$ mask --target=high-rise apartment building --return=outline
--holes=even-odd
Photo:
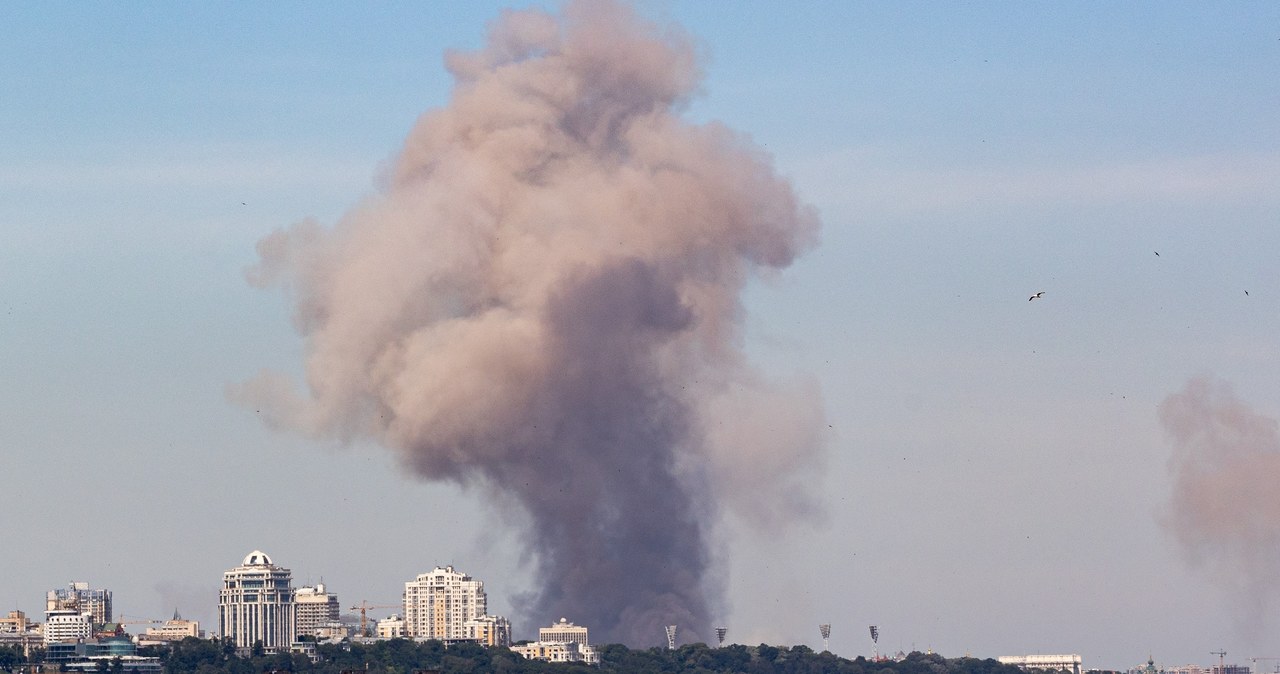
[[[267,653],[287,651],[294,639],[295,607],[290,570],[275,565],[265,553],[255,550],[245,557],[241,565],[225,572],[219,599],[219,630],[222,637],[231,639],[240,652],[249,652],[258,641]]]
[[[89,615],[89,621],[93,624],[101,625],[112,621],[112,592],[104,589],[92,589],[87,582],[71,582],[68,587],[49,591],[46,596],[46,611],[73,611]]]
[[[430,572],[418,575],[416,579],[405,583],[404,604],[405,632],[407,637],[421,639],[438,639],[444,641],[468,639],[465,622],[486,615],[486,597],[482,582],[454,570],[452,566],[437,567]]]
[[[306,636],[315,638],[317,629],[331,623],[338,622],[340,615],[339,601],[336,594],[329,593],[322,582],[313,587],[307,586],[298,588],[294,593],[295,609],[295,638]]]

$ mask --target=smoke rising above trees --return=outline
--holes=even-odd
[[[273,233],[259,243],[260,261],[247,275],[259,287],[282,286],[295,302],[295,324],[306,343],[306,386],[269,371],[233,389],[233,398],[262,412],[269,424],[321,438],[370,438],[396,451],[417,476],[482,489],[510,508],[510,521],[533,524],[526,540],[539,578],[525,619],[538,622],[565,615],[591,627],[598,640],[650,646],[670,623],[692,638],[707,638],[724,598],[706,575],[713,568],[709,531],[726,513],[769,526],[814,506],[793,489],[819,464],[823,423],[819,394],[811,380],[775,381],[749,365],[742,352],[742,291],[747,281],[786,267],[817,239],[819,220],[747,139],[717,123],[693,125],[679,115],[701,79],[693,45],[678,30],[648,24],[620,3],[577,1],[558,14],[508,10],[492,25],[485,48],[445,56],[456,83],[449,105],[426,113],[410,132],[381,189],[329,227],[309,220]]]
[[[1259,634],[1274,596],[1274,578],[1280,570],[1280,490],[1276,489],[1280,471],[1280,434],[1276,420],[1259,414],[1237,399],[1227,384],[1206,377],[1190,381],[1183,391],[1167,397],[1160,407],[1160,419],[1174,447],[1170,464],[1174,487],[1163,521],[1194,566],[1205,568],[1229,595],[1239,632],[1253,638]]]

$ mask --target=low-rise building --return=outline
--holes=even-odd
[[[593,665],[599,663],[599,657],[594,647],[574,642],[567,643],[555,642],[532,642],[527,644],[513,645],[511,650],[528,659],[565,663],[579,662]]]
[[[484,615],[464,622],[464,629],[466,633],[466,638],[485,646],[511,646],[511,630],[510,623],[505,617]]]
[[[549,627],[539,628],[539,641],[544,642],[576,643],[589,644],[589,632],[587,627],[576,625],[565,618],[561,619]]]
[[[392,615],[387,618],[378,620],[376,624],[376,637],[381,639],[405,638],[405,620],[400,615]]]
[[[1078,654],[1053,654],[1051,655],[1036,655],[1000,656],[997,660],[1002,664],[1014,665],[1024,670],[1031,671],[1058,672],[1066,672],[1070,674],[1082,674],[1082,657]]]
[[[26,615],[22,610],[9,611],[6,618],[0,618],[0,646],[14,647],[20,649],[26,657],[30,656],[33,648],[39,648],[44,645],[43,632],[42,626],[27,619]]]
[[[526,658],[554,662],[579,662],[592,665],[599,664],[599,655],[595,648],[589,645],[588,628],[576,625],[564,618],[560,620],[548,627],[539,628],[539,641],[521,645],[513,646],[512,650]]]
[[[146,640],[167,642],[178,641],[190,637],[203,638],[203,633],[200,629],[198,621],[183,620],[176,608],[172,619],[166,621],[158,627],[151,627],[147,628],[141,638]]]
[[[350,638],[352,631],[351,626],[339,621],[334,621],[316,627],[314,636],[317,642],[338,642]]]
[[[126,656],[107,656],[103,655],[90,657],[82,660],[66,663],[61,666],[62,672],[99,672],[108,671],[118,661],[123,672],[143,674],[161,674],[164,669],[158,658],[132,655]]]

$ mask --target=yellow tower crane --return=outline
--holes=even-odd
[[[360,615],[360,636],[369,636],[367,628],[367,610],[371,609],[390,608],[400,608],[401,604],[391,605],[370,605],[363,599],[359,605],[350,607],[351,611],[359,611]]]

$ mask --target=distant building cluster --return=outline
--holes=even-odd
[[[223,573],[217,608],[217,631],[211,637],[228,641],[241,654],[289,652],[315,655],[317,643],[388,639],[439,640],[448,645],[467,641],[489,647],[512,647],[511,624],[505,616],[489,615],[484,583],[448,566],[434,568],[405,583],[399,614],[369,623],[367,609],[394,607],[361,605],[351,609],[360,612],[359,627],[342,620],[338,596],[322,583],[294,588],[290,569],[277,565],[266,553],[255,549],[236,566]],[[111,591],[75,581],[68,586],[47,592],[44,622],[31,621],[22,611],[11,611],[0,622],[0,646],[16,646],[29,656],[33,649],[44,649],[46,663],[56,664],[63,671],[98,671],[104,659],[121,665],[127,672],[161,672],[159,660],[136,655],[140,645],[163,645],[190,637],[206,638],[198,622],[182,619],[176,608],[171,620],[120,620],[113,615]],[[564,619],[539,631],[539,641],[517,645],[512,649],[528,659],[597,664],[599,657],[589,642],[587,628]],[[143,634],[131,635],[123,631],[126,625],[148,624]]]
[[[1223,664],[1210,666],[1188,665],[1165,667],[1158,667],[1150,657],[1145,664],[1122,671],[1111,670],[1083,669],[1082,658],[1079,654],[1059,654],[1057,655],[1030,655],[1000,656],[997,660],[1003,664],[1014,665],[1026,671],[1047,674],[1127,674],[1252,674],[1251,667],[1234,664]],[[1280,658],[1262,658],[1268,660]]]
[[[399,605],[358,605],[348,609],[359,612],[358,625],[349,614],[344,621],[338,596],[323,583],[294,588],[290,569],[277,565],[266,553],[254,549],[239,564],[223,573],[217,608],[217,630],[210,638],[223,640],[243,655],[289,652],[316,657],[317,644],[395,639],[438,640],[445,644],[472,643],[488,647],[505,647],[526,658],[559,663],[600,664],[599,652],[590,643],[588,628],[563,618],[538,630],[538,640],[512,644],[512,627],[507,618],[489,614],[484,583],[448,565],[436,567],[406,582]],[[162,673],[159,658],[138,656],[138,646],[162,646],[189,638],[206,638],[198,622],[183,619],[176,609],[168,620],[130,620],[114,614],[111,591],[77,581],[47,592],[43,623],[33,620],[17,609],[0,618],[0,647],[16,647],[29,657],[35,649],[44,651],[43,661],[62,672],[96,672],[118,667],[127,672]],[[1252,674],[1251,667],[1232,664],[1157,667],[1150,657],[1144,665],[1123,671],[1084,670],[1080,654],[1001,655],[998,661],[1033,674]],[[399,608],[401,612],[370,622],[367,610]],[[141,635],[125,633],[128,625],[147,625]],[[667,626],[670,648],[675,648],[675,625]],[[829,624],[819,625],[824,641],[829,635]],[[716,628],[717,639],[723,644],[725,628]],[[878,637],[875,626],[870,628],[873,641]]]

